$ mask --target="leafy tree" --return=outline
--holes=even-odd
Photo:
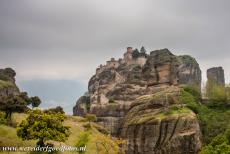
[[[0,102],[1,105],[0,109],[5,112],[5,119],[9,119],[10,121],[12,113],[15,112],[24,112],[28,109],[27,108],[28,103],[26,99],[25,101],[25,98],[20,95],[9,95]],[[23,95],[24,97],[24,94]]]
[[[138,49],[135,49],[132,54],[133,59],[134,58],[138,58],[140,55],[140,53]]]
[[[216,84],[214,81],[210,80],[207,83],[206,88],[206,92],[209,99],[209,106],[212,107],[222,107],[228,105],[228,93],[225,87],[226,86]]]
[[[139,56],[146,57],[147,57],[146,50],[143,46],[142,46],[140,50],[140,52]]]
[[[182,89],[185,89],[183,90],[191,94],[192,96],[193,94],[193,98],[194,97],[196,102],[200,102],[201,98],[201,94],[200,90],[198,86],[186,85],[188,86],[186,86]]]
[[[180,103],[185,104],[186,104],[187,107],[191,109],[194,113],[198,114],[199,112],[200,105],[197,103],[195,97],[190,93],[184,90],[181,91],[180,99]]]
[[[56,113],[52,112],[46,113],[42,111],[37,109],[38,110],[33,110],[29,111],[29,115],[26,120],[22,121],[17,128],[17,135],[24,140],[38,140],[37,145],[38,146],[45,146],[45,141],[50,140],[58,141],[62,142],[66,140],[70,134],[69,127],[67,126],[63,126],[64,118],[65,120],[65,115],[60,113]]]
[[[0,110],[5,112],[5,118],[10,120],[13,112],[24,112],[30,108],[26,107],[31,104],[35,106],[38,106],[41,102],[39,98],[37,96],[29,98],[27,93],[25,92],[21,92],[21,93],[17,95],[11,94],[2,99],[0,103]]]
[[[41,103],[41,101],[39,97],[37,96],[32,97],[30,98],[33,109],[35,107],[38,107]]]
[[[146,49],[142,46],[140,50],[140,53],[144,53],[145,54],[146,53]]]
[[[43,111],[46,113],[58,113],[65,114],[65,113],[62,107],[60,106],[55,107],[57,108],[51,108],[47,110]]]
[[[230,131],[230,127],[228,127],[226,131],[225,132],[225,133],[220,134],[216,136],[216,137],[212,139],[211,143],[206,146],[202,148],[201,154],[229,154],[230,152],[230,137],[229,139]]]

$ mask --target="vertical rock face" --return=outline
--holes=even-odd
[[[197,153],[201,147],[201,135],[198,121],[195,114],[189,109],[185,107],[181,107],[180,97],[180,89],[174,86],[170,86],[161,91],[151,95],[146,95],[141,97],[134,101],[129,111],[124,118],[122,127],[121,132],[121,137],[128,142],[125,148],[127,154],[163,154],[161,153],[170,154],[193,154]]]
[[[0,69],[0,100],[4,97],[5,97],[11,94],[18,94],[19,92],[19,90],[15,83],[15,79],[16,73],[13,69],[9,68],[4,68],[6,69]]]
[[[77,102],[78,105],[73,108],[73,113],[74,115],[85,116],[88,111],[89,111],[90,107],[90,98],[88,94],[84,94],[86,95],[80,97]]]
[[[171,53],[168,49],[164,49],[160,50],[152,51],[145,64],[143,70],[144,79],[147,81],[147,85],[150,86],[167,83],[171,85],[173,85],[177,84],[178,80],[178,71],[179,61],[178,61],[176,56]]]
[[[178,56],[179,62],[180,60],[179,73],[179,84],[185,84],[194,86],[201,87],[201,70],[198,63],[197,62],[194,58],[188,55],[184,55],[182,56]]]
[[[225,82],[224,71],[222,67],[214,67],[207,70],[207,75],[208,81],[211,81],[218,85],[225,85]]]
[[[128,141],[126,152],[131,154],[142,153],[148,154],[161,153],[166,153],[169,151],[176,153],[196,153],[200,147],[200,134],[199,125],[197,121],[196,116],[193,112],[188,109],[179,109],[178,104],[179,91],[178,84],[195,84],[200,85],[201,79],[201,74],[199,66],[190,56],[175,56],[167,49],[156,50],[151,52],[150,55],[141,56],[142,62],[127,56],[132,54],[131,48],[125,55],[124,59],[120,59],[119,61],[113,60],[116,65],[108,65],[100,66],[90,80],[88,86],[88,95],[80,98],[77,102],[73,110],[74,115],[84,115],[88,113],[96,114],[99,123],[105,127],[113,136],[120,136]],[[178,107],[178,112],[172,116],[165,114],[174,109]]]

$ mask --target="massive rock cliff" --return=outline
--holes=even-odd
[[[195,59],[189,56],[174,56],[168,49],[164,49],[152,51],[149,55],[143,52],[140,54],[135,50],[135,57],[130,47],[129,47],[123,58],[117,61],[113,58],[105,65],[101,65],[97,70],[95,75],[90,79],[88,87],[88,93],[80,98],[77,102],[73,110],[74,115],[78,115],[83,116],[87,113],[95,114],[98,118],[98,122],[108,129],[111,134],[116,136],[120,136],[128,141],[128,144],[126,148],[127,153],[162,153],[168,150],[173,150],[179,153],[186,153],[185,149],[190,151],[190,153],[196,153],[200,147],[200,135],[199,126],[195,114],[188,109],[182,109],[187,112],[178,113],[174,116],[163,115],[164,118],[156,120],[145,118],[144,123],[135,121],[142,120],[142,116],[144,117],[149,114],[153,117],[159,117],[173,107],[172,104],[178,104],[178,94],[180,90],[179,85],[182,84],[194,84],[200,87],[201,81],[201,72],[198,64]],[[165,100],[160,99],[152,100],[146,98],[152,97],[160,93]],[[175,97],[168,99],[167,90],[169,90]],[[183,149],[184,146],[190,146]],[[144,101],[140,101],[145,97]],[[145,132],[150,132],[146,134]],[[143,151],[145,149],[148,151]]]
[[[173,86],[163,87],[162,90],[154,94],[149,95],[145,95],[135,100],[131,106],[129,111],[125,117],[122,124],[121,129],[121,137],[128,142],[125,148],[127,154],[163,154],[161,153],[169,154],[193,154],[198,152],[201,147],[201,135],[199,125],[196,116],[190,109],[186,108],[180,100],[180,88]]]
[[[0,69],[0,100],[4,97],[9,95],[12,94],[19,94],[19,90],[15,83],[15,78],[16,74],[14,70],[10,68],[6,68],[4,69]]]

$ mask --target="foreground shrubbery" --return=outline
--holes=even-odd
[[[33,110],[29,112],[29,115],[26,120],[23,120],[19,125],[17,129],[17,135],[24,140],[38,140],[37,145],[43,147],[41,146],[45,146],[45,141],[51,140],[58,141],[62,142],[66,140],[70,134],[68,126],[63,126],[64,118],[65,120],[65,115],[61,113],[51,112],[44,112],[40,110]]]

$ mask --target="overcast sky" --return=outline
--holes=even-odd
[[[19,0],[0,0],[0,68],[11,67],[15,69],[17,73],[17,82],[22,89],[27,91],[32,95],[40,95],[44,102],[43,107],[62,105],[69,114],[73,105],[77,98],[86,91],[88,79],[92,76],[97,66],[112,57],[119,58],[125,51],[125,47],[130,46],[139,48],[143,45],[149,51],[162,48],[167,48],[177,55],[184,54],[189,54],[196,58],[202,68],[204,81],[206,74],[206,69],[215,66],[224,66],[226,81],[230,81],[230,15],[230,0]]]

